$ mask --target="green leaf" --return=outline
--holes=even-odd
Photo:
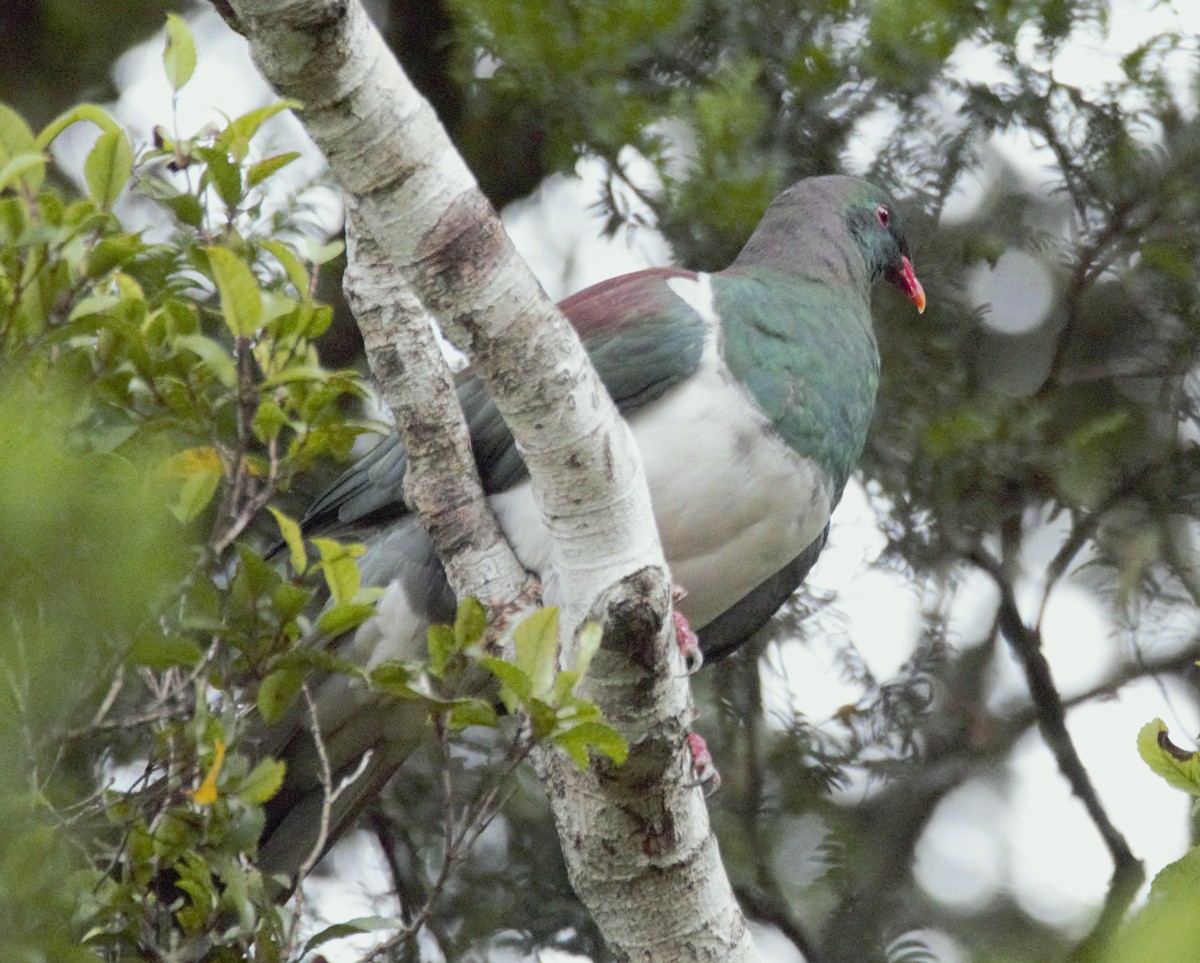
[[[318,242],[311,238],[307,238],[307,251],[309,259],[312,263],[319,266],[328,263],[341,255],[345,248],[344,241],[333,241],[325,243]]]
[[[36,168],[39,172],[39,181],[47,160],[43,155],[36,153],[24,153],[13,157],[0,168],[0,191],[4,190],[19,180],[24,180],[27,185],[33,180],[29,175]]]
[[[1125,428],[1132,418],[1131,411],[1124,409],[1118,409],[1107,414],[1090,420],[1067,436],[1065,441],[1068,448],[1078,451],[1086,448],[1098,441],[1102,441]]]
[[[123,266],[145,249],[145,244],[138,235],[125,234],[102,239],[87,256],[86,271],[89,277],[100,277],[109,273],[115,268]]]
[[[201,648],[193,642],[184,638],[153,635],[145,635],[136,639],[130,649],[129,656],[134,664],[159,671],[175,667],[192,667],[199,663],[204,654]]]
[[[457,648],[461,650],[482,641],[487,628],[487,610],[479,600],[473,597],[467,597],[460,602],[456,611],[453,635]]]
[[[375,606],[371,604],[353,603],[344,603],[336,605],[323,611],[318,620],[318,628],[323,634],[333,637],[339,636],[346,632],[359,626],[374,614]]]
[[[232,391],[236,386],[237,375],[234,360],[223,346],[212,339],[200,334],[188,334],[177,337],[174,342],[177,348],[185,349],[197,355],[222,385]]]
[[[250,140],[255,136],[262,124],[277,114],[289,109],[299,109],[302,105],[301,101],[285,99],[251,111],[231,121],[217,138],[217,145],[230,152],[239,162],[245,158]]]
[[[457,650],[455,632],[449,626],[442,624],[433,624],[427,631],[427,645],[429,661],[429,670],[437,679],[442,677],[449,662]]]
[[[580,678],[578,672],[571,670],[566,670],[556,675],[553,688],[548,700],[552,705],[562,706],[569,700]]]
[[[320,337],[329,327],[333,318],[333,309],[329,304],[309,304],[302,305],[302,310],[306,313],[307,318],[303,333],[306,338],[313,339]]]
[[[315,669],[322,672],[343,674],[365,680],[367,676],[361,667],[355,662],[324,649],[304,648],[292,648],[275,659],[274,668],[279,669],[288,668],[306,671]]]
[[[553,742],[568,754],[581,770],[587,769],[589,761],[589,749],[594,749],[606,755],[617,765],[623,765],[628,757],[628,746],[623,738],[616,730],[606,723],[591,721],[573,727],[554,736]]]
[[[132,174],[133,156],[128,139],[123,131],[117,130],[102,133],[85,161],[84,174],[88,189],[95,203],[103,210],[110,210],[127,185]]]
[[[260,761],[241,783],[237,791],[238,795],[253,803],[262,804],[271,799],[281,788],[287,767],[284,761],[266,758]]]
[[[558,608],[548,607],[535,611],[518,625],[513,633],[516,651],[515,664],[530,681],[532,696],[540,698],[550,692],[553,686],[558,652]]]
[[[330,539],[314,538],[312,542],[319,552],[321,559],[321,567],[332,598],[335,604],[347,604],[356,601],[361,583],[361,574],[355,559],[363,553],[362,545],[346,545]]]
[[[308,295],[310,281],[308,272],[299,258],[290,246],[279,240],[264,240],[259,242],[260,246],[274,256],[283,268],[289,280],[298,293],[302,296]]]
[[[1196,958],[1196,947],[1200,945],[1200,916],[1195,912],[1200,895],[1200,847],[1193,846],[1179,860],[1164,867],[1154,879],[1144,905],[1127,920],[1106,943],[1105,948],[1099,959],[1100,963],[1189,963]]]
[[[231,161],[225,151],[218,149],[205,149],[197,152],[206,162],[207,179],[213,186],[224,204],[231,209],[237,208],[242,199],[242,173],[239,165]]]
[[[281,511],[272,506],[268,506],[270,511],[275,518],[282,537],[288,548],[292,567],[299,574],[303,574],[307,568],[307,558],[302,531],[299,524]]]
[[[372,687],[390,696],[403,699],[425,699],[425,693],[422,689],[420,675],[410,664],[396,660],[387,660],[376,667],[370,673],[369,680]]]
[[[282,620],[290,620],[303,611],[313,596],[313,591],[300,585],[284,582],[276,588],[272,596],[272,607]]]
[[[231,251],[224,247],[210,246],[205,249],[220,293],[223,317],[231,332],[238,337],[252,337],[260,326],[262,313],[262,302],[259,286],[249,267]]]
[[[285,167],[301,156],[298,152],[292,151],[270,157],[257,162],[250,167],[246,175],[246,187],[252,187],[256,186],[281,169]]]
[[[568,728],[586,721],[603,721],[603,716],[597,704],[589,700],[569,694],[563,698],[557,709],[558,731],[564,731]],[[562,673],[559,678],[563,675],[573,676],[575,673]]]
[[[185,478],[178,500],[171,508],[172,512],[181,521],[186,523],[194,519],[208,506],[218,489],[222,476],[220,469],[205,468],[194,471]]]
[[[41,149],[35,141],[34,135],[22,117],[6,105],[0,103],[0,163],[6,171],[10,162],[22,155],[30,155],[41,156]],[[24,172],[21,178],[27,191],[32,194],[39,190],[44,180],[44,165],[36,168],[31,167]]]
[[[501,686],[501,699],[511,712],[521,705],[527,705],[532,697],[532,686],[530,678],[515,665],[497,657],[485,656],[478,659],[478,664],[496,677]]]
[[[263,387],[268,389],[299,382],[326,382],[329,378],[330,372],[320,367],[311,365],[293,365],[264,380]]]
[[[584,678],[589,670],[592,659],[599,648],[602,640],[602,628],[599,623],[589,622],[584,625],[579,632],[577,643],[577,655],[573,671],[577,674],[579,680]]]
[[[93,295],[79,301],[72,309],[68,317],[71,322],[84,317],[103,313],[120,303],[121,299],[114,295]]]
[[[295,701],[301,689],[304,679],[304,670],[289,667],[273,671],[265,677],[260,685],[257,697],[257,706],[264,720],[269,724],[277,722],[287,711]]]
[[[1141,729],[1137,738],[1138,752],[1150,768],[1174,787],[1185,791],[1194,796],[1200,796],[1200,754],[1185,750],[1175,745],[1167,738],[1168,728],[1161,719],[1156,718]]]
[[[473,700],[459,702],[451,710],[447,718],[447,723],[452,730],[460,730],[473,726],[482,726],[494,728],[498,725],[498,715],[491,703],[484,700]]]
[[[44,149],[68,127],[77,122],[92,122],[105,133],[114,133],[121,132],[121,127],[111,115],[97,104],[84,103],[76,105],[57,117],[36,136],[33,146],[39,151]]]
[[[265,444],[277,438],[281,430],[289,423],[286,415],[277,403],[267,396],[261,399],[255,413],[251,426],[256,437]]]
[[[392,918],[377,916],[370,916],[353,919],[327,927],[310,938],[301,951],[301,957],[322,945],[333,940],[383,929],[399,929],[403,924],[398,920]]]
[[[241,581],[246,595],[252,598],[259,598],[274,590],[282,581],[278,572],[262,558],[260,554],[245,544],[236,545],[240,563],[235,579]]]
[[[196,64],[196,48],[185,19],[174,13],[168,13],[165,30],[166,44],[163,53],[163,62],[167,77],[174,91],[179,91],[192,77]]]
[[[558,719],[556,709],[541,699],[533,698],[524,705],[528,714],[534,740],[540,741],[545,739],[558,729]]]
[[[255,907],[249,897],[250,890],[249,877],[252,871],[242,864],[231,852],[214,853],[209,861],[223,885],[219,895],[220,905],[237,913],[242,929],[252,932],[256,918]]]
[[[204,211],[199,199],[195,195],[188,193],[181,193],[162,199],[161,203],[174,213],[179,220],[186,225],[193,227],[199,227],[203,221]]]
[[[279,323],[282,318],[295,319],[300,309],[300,305],[295,298],[279,292],[270,290],[262,290],[261,294],[264,306],[263,325],[273,332],[289,329],[294,322],[288,323]],[[286,332],[293,333],[293,329]]]

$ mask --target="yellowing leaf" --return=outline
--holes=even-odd
[[[212,446],[201,446],[187,449],[178,453],[170,458],[163,468],[169,477],[186,478],[202,472],[219,472],[223,469],[217,452]]]
[[[1139,753],[1148,766],[1171,785],[1195,796],[1200,796],[1200,754],[1180,748],[1167,739],[1168,728],[1161,719],[1156,718],[1141,729],[1136,740]]]
[[[284,513],[269,505],[269,509],[274,516],[280,529],[281,534],[288,548],[292,567],[296,572],[302,574],[307,570],[307,559],[302,532],[299,524]]]
[[[208,805],[213,803],[218,799],[217,782],[225,757],[225,744],[220,740],[216,740],[215,745],[214,758],[211,766],[200,786],[191,794],[193,801],[200,805]]]

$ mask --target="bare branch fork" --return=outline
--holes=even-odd
[[[448,372],[433,339],[429,314],[469,357],[507,422],[530,472],[543,519],[552,534],[568,663],[575,629],[586,617],[606,625],[605,644],[589,672],[588,692],[631,743],[631,761],[619,771],[579,771],[559,754],[538,752],[535,760],[550,797],[572,881],[619,959],[751,961],[758,958],[720,861],[700,792],[688,786],[685,738],[692,711],[688,689],[668,646],[670,586],[635,446],[570,327],[537,285],[433,113],[405,76],[357,0],[219,0],[215,6],[249,41],[258,67],[280,94],[303,101],[302,120],[346,192],[350,262],[348,290],[382,393],[395,412],[411,460],[405,491],[426,522],[457,594],[478,596],[496,611],[522,604],[531,595],[525,574],[486,508]]]

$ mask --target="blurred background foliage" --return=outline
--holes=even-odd
[[[1142,878],[1138,860],[1104,810],[1065,726],[1066,711],[1150,676],[1195,699],[1198,522],[1196,368],[1200,338],[1200,133],[1196,37],[1170,30],[1130,52],[1106,81],[1075,86],[1055,67],[1067,43],[1104,31],[1112,10],[1103,0],[611,0],[374,0],[371,12],[499,209],[592,157],[606,165],[600,204],[611,232],[652,225],[688,267],[723,267],[779,190],[801,176],[850,169],[884,182],[901,199],[930,308],[920,319],[888,291],[875,306],[884,377],[861,478],[887,544],[878,564],[905,575],[922,601],[922,623],[910,657],[894,678],[875,677],[819,593],[806,592],[746,651],[695,679],[706,733],[725,781],[711,805],[727,864],[749,916],[774,928],[816,963],[938,959],[921,928],[949,934],[972,960],[1192,961],[1197,957],[1190,862],[1127,928],[1115,930]],[[6,668],[23,682],[0,693],[11,832],[0,841],[0,919],[19,919],[42,956],[68,955],[72,930],[60,875],[96,857],[48,843],[74,805],[119,764],[146,757],[142,736],[89,723],[137,718],[169,689],[173,702],[146,727],[192,777],[211,765],[215,737],[233,738],[239,710],[277,653],[271,646],[216,656],[213,640],[294,638],[296,612],[218,577],[238,538],[258,548],[273,530],[257,521],[226,540],[241,510],[277,496],[293,511],[332,469],[316,453],[343,455],[363,425],[351,376],[325,375],[320,399],[288,393],[248,433],[237,412],[276,393],[237,377],[236,329],[221,321],[207,245],[227,246],[284,305],[273,317],[312,318],[311,263],[285,271],[261,241],[282,237],[299,258],[297,225],[261,217],[244,158],[212,138],[190,150],[211,179],[147,191],[170,211],[172,241],[154,246],[114,220],[93,185],[87,211],[15,187],[4,195],[2,302],[21,323],[7,332],[0,448]],[[1037,729],[1112,856],[1113,882],[1089,932],[1054,928],[1004,892],[971,909],[942,905],[917,883],[913,854],[940,803],[974,779],[999,781],[1015,743]],[[503,814],[438,896],[431,939],[449,959],[482,960],[556,944],[605,959],[597,933],[569,892],[544,803],[523,774]],[[20,108],[35,129],[75,102],[111,91],[110,63],[127,44],[158,28],[169,3],[147,0],[106,18],[84,4],[23,0],[0,9],[0,98]],[[414,760],[365,820],[407,902],[420,902],[437,874],[441,766],[471,770],[488,746]],[[1108,609],[1107,673],[1083,693],[1059,694],[1042,648],[1046,596],[1066,582],[1083,588]],[[764,692],[785,642],[838,639],[844,675],[861,693],[829,725],[795,712],[766,719]],[[319,292],[339,307],[318,344],[326,364],[342,364],[357,352],[333,270],[320,271]],[[262,475],[269,423],[297,438],[313,424],[319,439],[279,476]],[[989,584],[987,629],[965,640],[947,630],[963,585]],[[264,898],[231,946],[290,946]],[[1022,669],[1031,697],[1016,705],[989,699],[1005,646]],[[232,829],[208,837],[193,819],[185,842],[218,860],[252,851]],[[211,713],[162,678],[191,679],[199,664],[219,697]],[[995,144],[1017,133],[1039,152],[1035,184]],[[260,884],[226,864],[222,899]],[[780,862],[797,835],[813,843],[801,866]],[[135,900],[140,877],[117,875],[115,899]],[[147,463],[180,468],[164,495]],[[103,294],[122,302],[80,314],[78,302]],[[19,281],[30,270],[41,280],[36,308]],[[156,855],[183,844],[164,837],[145,827]],[[163,506],[189,520],[181,536]],[[170,460],[202,448],[216,459]],[[163,595],[178,603],[164,624]]]

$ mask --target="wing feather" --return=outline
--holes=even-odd
[[[675,268],[658,268],[629,274],[594,285],[562,301],[559,307],[579,333],[602,380],[622,414],[654,400],[696,370],[702,353],[705,330],[703,320],[665,284],[675,277],[695,278],[695,273]],[[408,459],[399,438],[392,432],[346,472],[310,507],[301,523],[307,536],[386,522],[409,513],[402,487]],[[510,489],[527,475],[507,425],[478,378],[466,372],[457,391],[471,437],[473,452],[485,491],[490,494]]]

